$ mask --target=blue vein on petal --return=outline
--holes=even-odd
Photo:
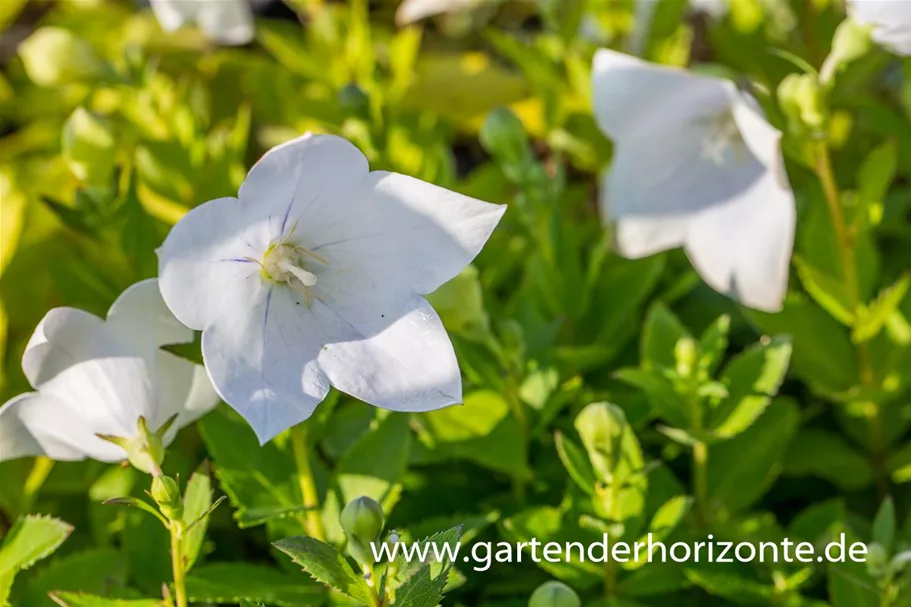
[[[282,221],[280,229],[280,235],[284,235],[286,225],[292,208],[295,200],[296,200],[301,181],[302,181],[300,173],[298,174],[298,178],[295,186],[294,191],[290,200]]]
[[[242,258],[229,258],[225,259],[222,259],[219,261],[223,262],[227,262],[248,263],[254,263],[254,260],[250,259]]]
[[[270,286],[266,301],[264,318],[263,322],[262,351],[263,360],[261,361],[260,386],[260,392],[265,393],[265,354],[267,350],[268,321],[270,313],[272,296],[275,288]],[[270,407],[266,406],[262,408],[264,413],[264,427],[268,427],[268,412]]]

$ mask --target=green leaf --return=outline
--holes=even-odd
[[[675,496],[660,506],[653,517],[649,524],[648,531],[654,544],[652,554],[658,549],[657,542],[661,542],[671,534],[685,518],[692,505],[692,499],[687,496]],[[621,565],[624,569],[634,570],[649,563],[649,555],[646,551],[641,553],[638,562],[632,559],[628,562]],[[639,543],[649,544],[649,535],[645,535],[638,540]]]
[[[355,573],[347,559],[336,549],[332,546],[310,537],[291,537],[272,543],[275,547],[289,556],[316,580],[333,588],[366,605],[373,604],[370,588],[363,577]]]
[[[184,553],[186,560],[186,570],[192,569],[200,554],[208,525],[208,519],[207,512],[212,504],[212,484],[207,463],[203,463],[191,476],[185,488],[183,522],[189,529],[182,539]]]
[[[693,337],[681,322],[664,304],[657,302],[650,309],[644,323],[640,353],[643,369],[676,369],[675,347],[681,339]]]
[[[403,552],[399,552],[395,559],[396,568],[399,572],[396,577],[400,581],[407,581],[426,566],[431,567],[430,572],[434,578],[441,577],[445,578],[453,564],[451,560],[439,561],[436,556],[448,557],[455,554],[455,550],[461,539],[463,528],[461,524],[444,531],[436,533],[418,542],[418,556],[423,555],[423,558],[414,558],[409,562],[405,560]]]
[[[811,302],[793,293],[786,299],[782,311],[776,314],[747,311],[748,316],[764,333],[776,335],[790,335],[793,346],[792,367],[797,375],[815,389],[823,393],[837,393],[847,390],[858,382],[856,355],[846,329]]]
[[[832,607],[881,607],[880,594],[876,580],[869,574],[865,563],[856,563],[850,559],[845,559],[844,563],[828,563],[828,590]],[[856,540],[850,533],[846,533],[846,546],[850,546]]]
[[[248,563],[211,563],[199,567],[187,577],[187,593],[191,602],[224,604],[233,604],[243,599],[261,602],[279,607],[295,607],[299,605],[313,605],[322,603],[326,592],[321,586],[299,575],[293,577],[283,572],[267,566]]]
[[[616,378],[643,391],[647,397],[649,403],[658,415],[672,426],[681,427],[689,426],[689,422],[685,414],[686,405],[682,398],[675,390],[670,381],[654,370],[646,370],[635,368],[622,368],[613,373]]]
[[[161,349],[173,354],[178,357],[199,365],[204,365],[201,347],[201,332],[194,332],[193,337],[193,341],[188,343],[166,344],[161,346]]]
[[[289,454],[280,451],[274,440],[261,447],[251,428],[236,414],[223,406],[204,417],[198,423],[208,451],[216,465],[216,474],[223,489],[236,509],[235,518],[241,528],[264,523],[271,513],[278,517],[287,516],[288,512],[301,506],[302,500],[292,459]]]
[[[344,504],[360,496],[367,496],[381,503],[406,472],[411,441],[411,433],[409,429],[409,415],[402,413],[389,413],[378,425],[375,429],[367,433],[356,442],[339,462],[336,468],[336,477],[342,492],[342,497]]]
[[[82,593],[68,592],[60,592],[50,594],[55,603],[63,607],[163,607],[165,603],[160,599],[124,599],[110,598]]]
[[[723,358],[728,346],[728,336],[730,328],[730,317],[726,315],[721,315],[701,334],[699,341],[699,349],[700,353],[699,366],[708,378],[712,376]]]
[[[737,511],[748,507],[763,495],[780,471],[782,462],[799,423],[798,407],[790,400],[780,397],[773,400],[765,412],[748,429],[729,440],[710,446],[708,468],[709,499],[723,505],[730,511]]]
[[[799,438],[792,443],[785,461],[784,474],[795,476],[812,476],[824,478],[844,491],[856,491],[869,486],[874,481],[874,473],[868,459],[840,436],[818,428],[808,428],[801,431]]]
[[[872,536],[872,540],[885,548],[887,552],[891,552],[893,546],[896,538],[896,527],[897,527],[894,503],[890,496],[884,499],[873,521]]]
[[[53,558],[34,575],[30,577],[19,596],[22,607],[45,607],[53,604],[48,597],[49,592],[65,591],[70,592],[83,592],[113,596],[128,596],[125,589],[128,575],[127,562],[122,552],[109,547],[90,549]]]
[[[443,591],[447,584],[449,578],[445,575],[439,575],[435,578],[431,576],[431,569],[430,565],[425,565],[399,587],[396,591],[396,604],[402,607],[436,607],[442,603]]]
[[[852,332],[852,340],[857,344],[873,338],[879,333],[891,317],[898,309],[907,294],[911,281],[911,276],[904,274],[896,283],[880,292],[876,299],[867,307],[862,308]]]
[[[898,147],[895,141],[890,140],[875,148],[864,160],[858,173],[858,192],[859,202],[874,219],[882,214],[881,206],[895,177],[898,161]],[[879,211],[875,210],[876,205],[880,207]]]
[[[560,459],[570,476],[583,491],[590,495],[595,495],[595,487],[598,482],[591,465],[584,451],[571,440],[558,431],[555,435],[555,446]]]
[[[729,600],[734,603],[742,605],[768,605],[773,603],[775,592],[773,586],[766,586],[748,578],[733,575],[716,571],[688,569],[686,573],[687,579],[710,594]]]
[[[855,313],[852,302],[847,290],[846,282],[841,276],[833,276],[820,269],[816,268],[799,256],[795,256],[793,260],[799,277],[805,289],[818,304],[833,317],[845,325],[852,326],[855,321]]]
[[[62,521],[51,517],[32,515],[27,515],[17,520],[0,545],[0,605],[5,602],[11,589],[14,578],[18,572],[29,568],[36,562],[49,556],[63,543],[73,530],[73,527]]]
[[[746,429],[761,415],[778,391],[787,371],[792,351],[790,340],[784,337],[776,337],[749,348],[733,360],[724,370],[722,380],[728,390],[728,397],[720,403],[713,413],[711,427],[715,436],[726,439],[732,438]]]

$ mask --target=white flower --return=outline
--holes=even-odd
[[[609,50],[601,50],[595,55],[593,81],[595,116],[603,130],[615,141],[614,160],[603,184],[602,205],[605,215],[616,222],[616,240],[622,255],[637,258],[682,245],[698,272],[710,286],[754,308],[771,311],[779,309],[786,291],[789,261],[792,250],[795,225],[795,201],[785,173],[780,148],[781,133],[768,124],[750,99],[730,82],[652,64]]]
[[[215,199],[192,210],[173,228],[159,252],[161,289],[165,301],[181,322],[203,332],[202,351],[208,373],[222,398],[246,418],[263,442],[309,417],[332,386],[371,404],[398,411],[425,411],[461,402],[461,378],[452,346],[436,313],[423,297],[458,274],[478,254],[505,210],[406,176],[382,171],[368,172],[367,160],[355,146],[336,136],[304,136],[270,150],[250,171],[236,198]]]
[[[873,28],[872,35],[874,40],[878,43],[901,55],[911,55],[911,2],[900,0],[848,0],[849,11],[855,21]]]
[[[35,391],[15,397],[0,408],[0,461],[27,456],[46,455],[56,460],[67,461],[89,458],[109,462],[127,459],[124,448],[96,436],[100,434],[127,440],[139,439],[139,418],[143,417],[152,430],[156,430],[177,414],[177,419],[163,439],[166,445],[181,427],[185,426],[217,404],[218,399],[202,367],[159,349],[159,345],[192,342],[193,332],[178,323],[162,301],[155,279],[138,283],[127,289],[111,307],[106,320],[75,308],[55,308],[41,320],[27,346],[22,361],[23,371]]]
[[[170,32],[174,31],[189,23],[196,23],[202,32],[210,39],[220,44],[233,45],[242,45],[251,42],[255,35],[252,9],[249,0],[150,0],[153,12],[163,30]]]
[[[399,6],[396,13],[396,22],[400,25],[406,25],[426,18],[444,14],[461,12],[469,10],[484,3],[489,3],[495,0],[404,0]]]

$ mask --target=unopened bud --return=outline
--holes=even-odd
[[[778,90],[778,98],[783,111],[796,126],[815,130],[820,128],[825,122],[825,109],[824,94],[815,76],[808,74],[790,74],[780,84]]]
[[[825,61],[821,70],[821,80],[829,83],[840,68],[866,55],[873,46],[872,35],[872,28],[868,25],[859,23],[850,18],[843,21],[837,28],[833,38],[831,52]]]
[[[530,159],[529,142],[527,134],[521,121],[513,112],[506,108],[496,108],[490,113],[482,126],[479,134],[482,145],[490,153],[507,169],[520,169]]]
[[[96,115],[80,107],[75,110],[65,124],[62,139],[62,149],[63,155],[74,175],[80,180],[94,184],[105,184],[110,178],[114,168],[116,151],[114,131],[110,120]]]
[[[178,483],[173,479],[169,477],[161,475],[153,478],[151,490],[151,494],[163,515],[170,520],[178,520],[182,518],[183,514],[183,501]]]
[[[132,466],[143,472],[157,476],[161,474],[160,467],[165,455],[164,437],[176,419],[176,414],[163,424],[157,431],[153,432],[149,429],[145,418],[140,416],[137,423],[137,433],[134,437],[128,438],[110,435],[96,435],[102,439],[117,445],[125,451],[128,460]]]
[[[674,352],[675,356],[677,373],[682,377],[689,377],[693,370],[697,361],[698,353],[698,347],[696,341],[691,337],[684,337],[679,339],[675,345]]]
[[[37,30],[19,46],[19,54],[29,77],[38,85],[49,87],[69,84],[99,76],[103,70],[103,65],[90,46],[67,29],[56,27],[42,27]]]
[[[581,603],[580,599],[576,592],[564,583],[557,581],[548,581],[537,588],[532,594],[528,602],[529,607],[580,607]]]
[[[341,525],[347,536],[364,544],[368,544],[375,541],[380,535],[385,524],[385,520],[382,508],[378,503],[368,497],[362,496],[348,503],[341,513],[340,520]]]

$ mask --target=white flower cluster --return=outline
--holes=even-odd
[[[332,387],[376,406],[398,411],[428,411],[462,401],[461,378],[453,347],[437,314],[423,297],[457,275],[481,250],[506,210],[400,174],[369,170],[365,156],[346,140],[332,136],[306,135],[270,150],[250,171],[236,198],[215,199],[192,210],[173,228],[159,251],[159,279],[141,282],[124,291],[104,320],[73,308],[52,309],[39,324],[23,355],[22,369],[35,391],[14,398],[0,408],[0,460],[43,454],[58,460],[96,459],[115,462],[166,445],[179,429],[224,400],[248,421],[262,442],[309,417]],[[729,81],[660,66],[610,50],[600,50],[592,68],[596,120],[615,144],[614,160],[601,188],[604,214],[614,225],[619,252],[634,258],[681,246],[708,285],[756,309],[777,311],[785,296],[795,228],[795,207],[780,149],[781,134],[766,121],[752,98]],[[238,43],[253,35],[247,0],[153,0],[153,8],[166,29],[195,18],[214,38]],[[911,3],[859,0],[850,3],[853,15],[882,45],[900,52],[911,52]],[[201,331],[204,368],[160,348],[193,341],[193,331]]]

